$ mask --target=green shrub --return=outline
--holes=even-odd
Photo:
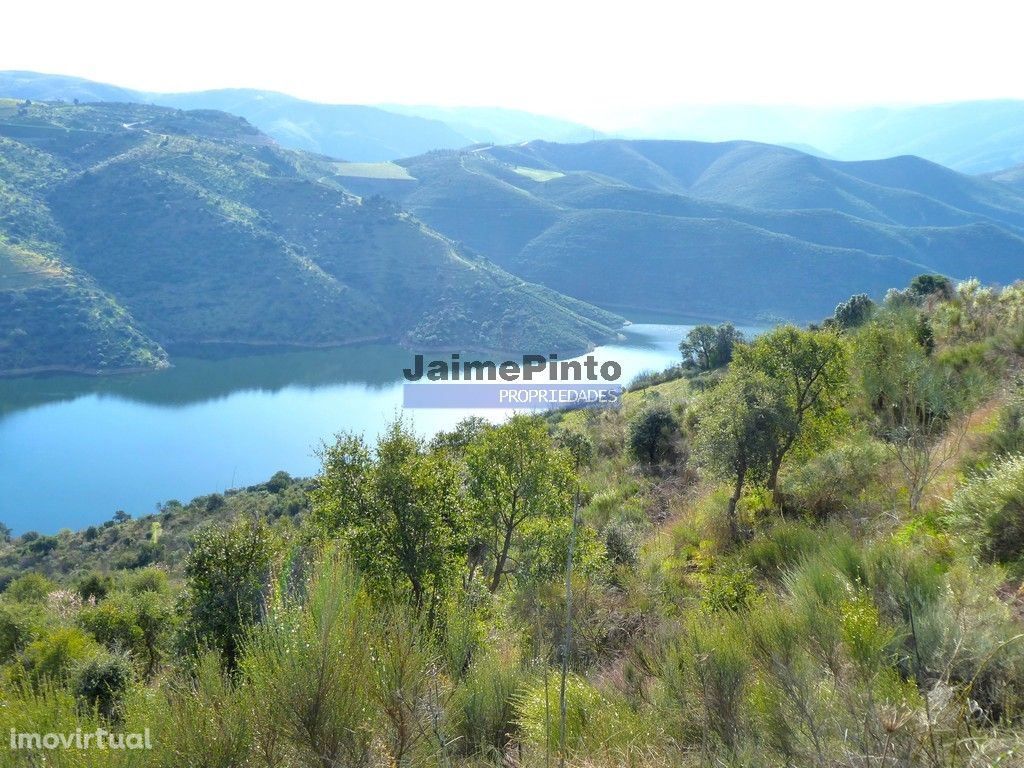
[[[251,700],[257,724],[256,742],[266,745],[268,739],[284,739],[301,764],[342,765],[362,766],[368,762],[374,732],[372,688],[374,670],[371,640],[372,607],[353,569],[346,561],[330,556],[320,563],[301,600],[285,600],[271,607],[264,621],[252,629],[239,667],[251,684]]]
[[[158,567],[149,566],[126,574],[123,581],[125,590],[138,595],[146,592],[165,593],[169,590],[169,580],[166,571]]]
[[[99,601],[103,599],[113,587],[113,579],[108,575],[93,572],[80,579],[76,589],[83,601]]]
[[[83,608],[78,617],[78,623],[109,650],[127,652],[137,662],[140,672],[147,678],[153,675],[168,645],[173,625],[173,610],[168,596],[151,591],[136,593],[117,590],[96,606]]]
[[[886,458],[884,446],[865,436],[858,437],[816,455],[801,465],[785,473],[781,479],[781,490],[787,508],[820,518],[838,514],[847,514],[863,507],[864,497],[877,482],[880,469]]]
[[[72,687],[77,698],[90,710],[94,709],[108,719],[115,718],[119,712],[126,694],[131,684],[133,672],[130,660],[125,656],[118,654],[102,654],[86,660],[75,672]]]
[[[742,618],[717,617],[713,622],[696,619],[687,624],[678,637],[669,644],[664,654],[662,677],[671,721],[675,724],[673,736],[684,743],[701,742],[706,749],[713,745],[720,745],[733,755],[737,749],[746,723],[745,701],[751,678],[751,662],[747,651]]]
[[[820,547],[824,538],[830,535],[803,523],[788,521],[784,521],[774,525],[753,539],[743,551],[743,558],[761,575],[768,578],[777,578]]]
[[[507,742],[518,732],[515,701],[525,682],[525,674],[514,655],[506,650],[490,649],[475,659],[461,684],[455,688],[449,708],[449,729],[456,742],[456,748],[465,754],[502,755]]]
[[[34,603],[44,603],[49,593],[57,589],[56,585],[50,580],[41,574],[37,573],[28,573],[11,581],[3,594],[7,600]]]
[[[240,654],[240,643],[247,630],[260,617],[271,576],[271,567],[277,551],[277,540],[263,520],[243,519],[226,528],[207,527],[193,537],[191,551],[185,564],[186,589],[182,596],[184,644],[193,650],[209,646],[219,651],[229,669],[233,669]]]
[[[631,453],[642,464],[649,467],[675,461],[683,456],[679,423],[669,408],[662,406],[656,406],[646,409],[630,422],[628,440]]]
[[[76,666],[99,654],[100,648],[89,635],[76,627],[61,627],[27,645],[22,655],[22,664],[30,680],[37,683],[47,680],[61,682],[67,679]]]
[[[441,647],[443,661],[450,677],[454,680],[461,680],[469,669],[471,662],[484,642],[486,627],[468,598],[453,603],[447,612],[443,627]]]
[[[185,674],[172,680],[165,686],[161,713],[153,719],[154,741],[166,755],[165,764],[171,766],[203,766],[207,768],[237,768],[252,764],[253,736],[250,715],[251,702],[245,697],[246,689],[236,686],[227,674],[222,672],[220,656],[215,652],[208,652],[199,656],[193,674]]]
[[[980,557],[989,562],[1017,562],[1024,553],[1024,455],[1011,455],[999,462],[990,469],[971,478],[958,489],[945,507],[945,521],[977,550]]]
[[[30,604],[2,601],[0,605],[0,664],[7,663],[30,642],[38,637],[46,620],[44,612],[40,606]]]

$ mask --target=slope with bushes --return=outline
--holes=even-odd
[[[471,418],[426,442],[399,419],[374,440],[344,434],[324,450],[322,472],[310,482],[278,477],[234,495],[168,504],[155,516],[52,537],[26,536],[0,545],[5,570],[0,603],[0,726],[24,730],[152,729],[152,764],[468,766],[504,765],[639,766],[1013,765],[1024,733],[1024,626],[1022,622],[1024,397],[1018,375],[1024,352],[1024,293],[1018,285],[999,290],[922,274],[878,304],[857,295],[820,323],[804,328],[784,324],[748,340],[730,326],[695,328],[681,343],[681,365],[637,383],[619,409],[518,416],[499,426]],[[128,764],[128,756],[82,751],[74,765]]]

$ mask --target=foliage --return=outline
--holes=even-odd
[[[865,294],[857,294],[836,306],[833,317],[833,322],[840,328],[846,330],[860,327],[870,318],[875,308],[875,303]]]
[[[693,366],[702,371],[707,371],[724,366],[732,360],[734,347],[744,342],[743,334],[730,323],[725,323],[718,326],[702,325],[695,326],[679,344],[679,349],[685,364]]]
[[[267,525],[263,521],[242,519],[227,529],[206,529],[194,536],[192,549],[184,566],[186,586],[181,598],[182,627],[187,646],[197,648],[208,645],[219,652],[228,668],[233,670],[239,658],[241,640],[248,627],[257,621],[262,614],[277,544]]]
[[[636,416],[629,425],[629,448],[637,460],[651,467],[673,460],[678,455],[679,423],[669,409],[664,407],[652,407]]]
[[[251,685],[250,700],[259,711],[256,737],[269,750],[270,740],[283,738],[298,761],[359,766],[367,764],[373,732],[372,707],[374,668],[369,601],[352,566],[338,556],[327,554],[306,586],[302,602],[284,596],[268,613],[265,621],[253,629],[240,665]]]
[[[326,534],[342,537],[357,564],[373,586],[384,591],[408,594],[418,610],[427,610],[432,618],[455,583],[465,557],[469,533],[468,511],[459,466],[443,451],[428,452],[418,438],[399,420],[391,425],[371,452],[360,437],[345,435],[322,452],[323,468],[314,495],[313,518]]]
[[[728,479],[733,487],[726,515],[732,540],[737,541],[740,534],[736,508],[748,477],[767,478],[771,471],[779,436],[792,431],[781,387],[762,374],[741,369],[732,369],[718,386],[703,398],[696,412],[697,432],[694,449],[699,461],[718,476]]]
[[[516,699],[525,681],[525,675],[514,656],[507,650],[497,648],[488,650],[475,659],[464,679],[454,691],[449,711],[452,720],[449,727],[454,736],[456,749],[465,754],[480,753],[493,756],[503,754],[506,746],[518,730],[516,715]]]
[[[76,672],[73,687],[76,697],[88,708],[97,710],[103,717],[111,719],[117,716],[133,678],[133,670],[129,659],[117,654],[108,654],[93,657],[84,663]]]
[[[469,475],[469,488],[475,504],[480,543],[486,550],[490,572],[489,590],[494,593],[501,584],[513,546],[517,544],[524,523],[540,519],[554,519],[566,516],[571,506],[570,498],[574,480],[570,457],[554,446],[542,421],[532,417],[516,416],[503,425],[487,431],[467,449],[466,462]]]
[[[981,558],[990,562],[1016,562],[1024,556],[1024,456],[1014,454],[1004,458],[990,469],[970,479],[960,487],[946,506],[945,517],[956,531],[968,539]]]
[[[775,420],[776,427],[767,438],[771,455],[767,481],[768,488],[775,494],[774,502],[779,505],[778,482],[779,472],[786,457],[799,441],[807,443],[818,439],[837,422],[846,394],[848,376],[845,345],[838,335],[827,330],[811,331],[788,325],[778,327],[761,335],[738,351],[736,365],[741,370],[753,371],[765,377],[781,390],[780,408],[784,411]]]

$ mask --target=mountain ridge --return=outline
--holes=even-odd
[[[621,318],[516,278],[381,199],[364,200],[345,191],[329,158],[281,149],[242,119],[212,110],[187,112],[154,106],[0,103],[0,198],[11,213],[1,219],[0,302],[11,310],[0,314],[0,369],[9,372],[40,368],[108,371],[167,365],[167,347],[213,341],[252,345],[325,346],[385,339],[412,347],[499,351],[582,351],[613,336]],[[39,275],[31,285],[19,280],[20,263],[35,263]],[[55,336],[46,329],[54,322],[66,332]]]

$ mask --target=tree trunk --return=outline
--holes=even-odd
[[[781,456],[776,459],[773,459],[772,464],[770,469],[769,482],[768,486],[772,494],[772,500],[773,506],[777,509],[781,509],[782,505],[782,501],[781,494],[778,487],[778,476],[780,471],[782,460]]]
[[[742,495],[745,479],[745,475],[746,469],[744,468],[737,473],[736,481],[733,493],[729,500],[727,516],[731,541],[736,544],[739,540],[739,529],[737,515],[737,508],[738,502]]]
[[[495,569],[489,589],[491,593],[497,592],[504,570],[510,548],[514,526],[510,522],[506,527],[502,549],[496,562]]]

